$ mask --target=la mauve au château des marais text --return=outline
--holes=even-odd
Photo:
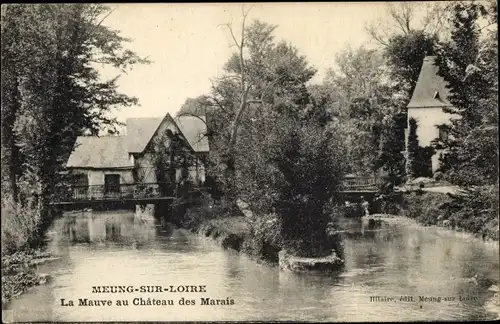
[[[193,299],[187,299],[183,297],[177,300],[171,299],[155,298],[142,296],[129,299],[121,299],[115,300],[100,298],[77,298],[76,300],[63,298],[60,299],[61,306],[66,306],[70,307],[79,306],[89,306],[93,307],[114,306],[172,306],[176,305],[185,306],[203,305],[214,306],[227,306],[236,304],[234,299],[228,297],[222,298],[215,298],[203,296]],[[206,285],[199,285],[159,286],[143,285],[141,286],[92,286],[92,294],[134,294],[153,293],[157,294],[166,293],[207,293]]]

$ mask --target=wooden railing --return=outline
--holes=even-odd
[[[59,189],[58,194],[54,196],[54,201],[73,201],[96,200],[130,199],[143,198],[176,197],[186,196],[185,195],[198,191],[202,191],[207,188],[191,185],[186,186],[174,185],[167,183],[138,183],[136,184],[121,184],[118,186],[92,185],[75,185]]]
[[[57,195],[56,200],[61,201],[103,200],[110,199],[114,199],[172,197],[179,197],[196,192],[205,191],[208,188],[198,186],[180,187],[172,187],[168,188],[169,184],[157,183],[139,183],[135,184],[122,184],[113,188],[104,185],[74,186],[67,188],[59,195]],[[383,178],[375,177],[350,176],[343,179],[342,192],[376,192],[380,190]]]
[[[343,191],[350,192],[375,192],[379,190],[382,183],[383,178],[379,177],[372,177],[354,176],[344,177],[343,184]]]

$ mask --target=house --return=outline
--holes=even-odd
[[[205,164],[209,150],[208,140],[206,136],[206,128],[205,117],[184,116],[173,118],[168,112],[164,117],[154,118],[131,118],[126,120],[126,134],[118,136],[81,136],[77,138],[74,148],[67,162],[66,166],[75,177],[74,195],[84,198],[99,198],[112,196],[133,195],[139,184],[146,185],[158,189],[158,182],[154,159],[154,142],[160,139],[165,139],[165,146],[170,147],[170,141],[168,137],[164,137],[163,134],[177,134],[182,139],[182,143],[194,158],[187,168],[188,178],[196,185],[201,185],[205,180]],[[182,168],[174,166],[175,181],[179,181],[182,176]]]
[[[448,100],[450,93],[447,87],[447,83],[442,77],[438,75],[438,66],[435,64],[436,56],[427,56],[424,59],[417,83],[407,108],[407,125],[405,133],[405,141],[406,153],[408,150],[408,142],[409,124],[411,117],[417,121],[417,127],[416,131],[419,142],[419,146],[424,147],[430,146],[433,140],[439,138],[443,138],[447,136],[446,132],[438,128],[439,125],[445,124],[449,124],[452,116],[448,113],[444,112],[444,108],[453,106]],[[442,152],[438,149],[435,154],[431,157],[431,164],[433,173],[439,168],[439,157]]]

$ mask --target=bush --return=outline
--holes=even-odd
[[[458,228],[470,232],[479,234],[484,238],[488,237],[494,239],[498,239],[498,217],[499,213],[498,204],[498,186],[484,186],[467,190],[464,195],[460,195],[452,196],[452,201],[448,206],[450,213],[449,217],[453,224]]]
[[[380,211],[381,213],[395,215],[402,215],[404,210],[406,206],[406,203],[402,193],[396,192],[391,192],[391,193],[383,195],[379,197]]]
[[[496,240],[499,238],[498,221],[498,188],[495,186],[484,186],[468,190],[465,194],[455,195],[428,192],[416,193],[412,193],[405,195],[403,200],[393,199],[386,199],[383,203],[383,212],[392,211],[391,214],[403,215],[416,220],[423,225],[446,225],[454,228],[459,231],[464,231],[480,235],[484,238],[490,238]]]
[[[259,217],[253,222],[251,234],[247,236],[243,244],[242,250],[246,253],[250,255],[269,262],[276,263],[278,262],[278,254],[283,246],[283,241],[281,235],[281,226],[279,220],[276,215],[271,214]]]
[[[404,213],[407,217],[413,218],[424,225],[436,225],[440,220],[444,220],[448,218],[448,210],[447,206],[450,201],[450,197],[446,194],[434,193],[417,193],[409,193],[405,198],[405,203],[406,207]]]
[[[444,178],[444,174],[440,171],[436,171],[433,175],[433,179],[437,181],[442,181]]]
[[[29,205],[27,206],[22,206],[13,202],[12,200],[6,200],[2,199],[1,217],[2,219],[1,233],[2,247],[2,255],[11,254],[15,252],[28,247],[37,241],[41,235],[39,228],[41,224],[41,219],[40,214],[37,209]]]
[[[194,229],[198,228],[201,223],[207,220],[212,219],[222,212],[220,205],[216,205],[209,195],[205,194],[191,207],[186,209],[181,217],[180,222],[181,226],[185,228]]]
[[[2,304],[6,303],[15,295],[22,293],[30,287],[40,284],[40,279],[31,263],[36,258],[47,257],[49,253],[38,250],[27,249],[22,251],[16,252],[10,255],[2,255],[1,265],[2,285]]]
[[[281,151],[279,155],[275,157],[276,166],[282,176],[277,187],[277,197],[275,201],[276,212],[281,222],[283,238],[303,256],[322,256],[332,251],[319,249],[327,239],[325,231],[327,225],[330,220],[330,215],[324,211],[333,197],[334,201],[338,200],[338,191],[341,186],[344,168],[344,158],[335,133],[329,133],[323,129],[313,124],[306,123],[299,126],[295,125],[288,126],[287,132],[279,144]]]

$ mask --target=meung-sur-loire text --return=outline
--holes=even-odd
[[[96,299],[80,298],[75,301],[74,300],[60,299],[60,306],[75,306],[98,307],[121,306],[172,306],[176,305],[185,306],[203,305],[212,306],[225,306],[234,305],[235,303],[234,299],[227,297],[222,299],[218,298],[203,297],[198,299],[192,299],[180,298],[179,300],[167,299],[150,298],[136,297],[138,298],[118,300],[113,301],[108,299]]]

